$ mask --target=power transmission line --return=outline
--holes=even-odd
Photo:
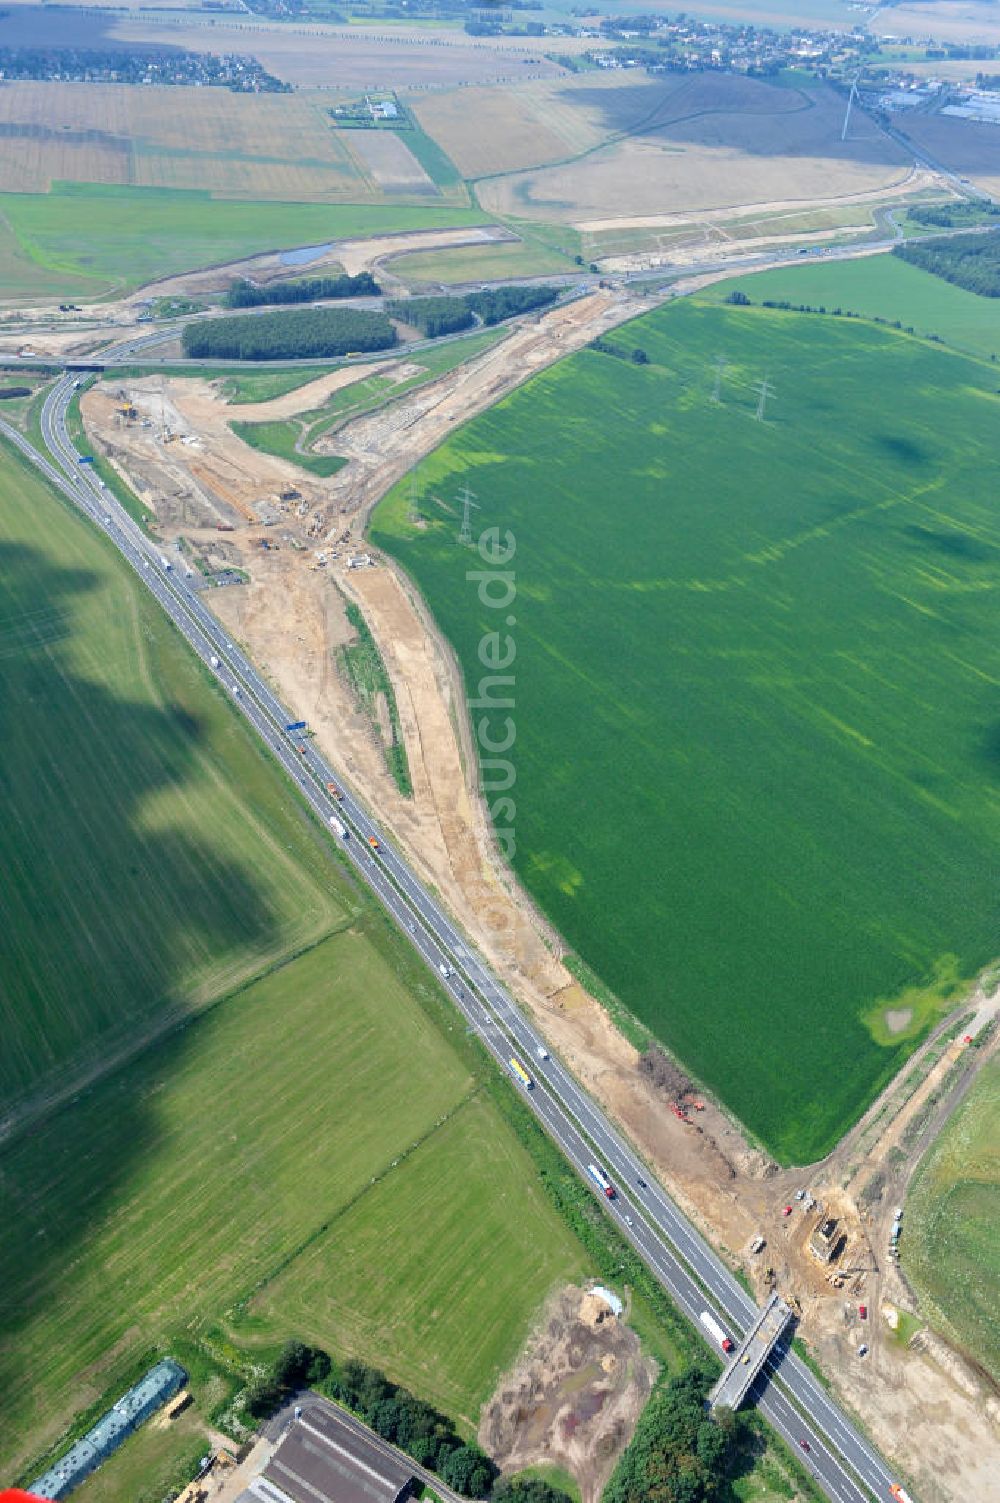
[[[758,402],[755,417],[758,422],[765,421],[766,402],[775,396],[774,389],[766,376],[764,379],[756,384],[754,389],[758,392]]]

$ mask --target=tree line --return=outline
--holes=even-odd
[[[963,202],[915,205],[906,211],[908,221],[925,226],[949,228],[957,228],[975,225],[987,219],[1000,216],[1000,206],[979,202]]]
[[[923,242],[913,241],[895,247],[894,254],[914,265],[979,296],[1000,298],[1000,236],[988,229],[980,233],[941,238]]]
[[[354,352],[367,352],[391,348],[399,342],[396,330],[384,313],[350,308],[311,308],[267,313],[257,316],[234,316],[189,323],[183,328],[182,343],[184,354],[193,358],[257,360],[263,361],[300,358],[330,358]]]
[[[352,1411],[384,1439],[398,1447],[468,1499],[489,1499],[493,1503],[569,1503],[567,1495],[539,1479],[502,1479],[494,1462],[475,1443],[463,1441],[449,1418],[386,1377],[381,1371],[354,1358],[335,1365],[324,1351],[290,1340],[269,1367],[253,1379],[243,1401],[252,1419],[265,1419],[305,1387],[310,1387]]]
[[[232,282],[224,300],[225,306],[232,308],[243,308],[267,305],[291,304],[361,296],[379,296],[382,290],[370,273],[364,272],[355,276],[340,274],[334,276],[307,278],[275,283],[268,286],[259,286],[244,278],[237,279]]]

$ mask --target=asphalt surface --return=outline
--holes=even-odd
[[[76,382],[66,375],[51,389],[41,414],[41,430],[48,457],[42,457],[19,432],[0,419],[0,431],[105,533],[229,694],[339,846],[341,854],[384,905],[404,935],[445,986],[468,1025],[506,1072],[515,1053],[535,1080],[523,1098],[628,1241],[703,1338],[707,1337],[697,1318],[704,1309],[712,1312],[739,1343],[758,1316],[758,1307],[705,1240],[653,1179],[649,1170],[560,1062],[545,1051],[542,1041],[509,994],[388,841],[368,811],[347,792],[343,781],[310,741],[287,733],[284,726],[300,717],[285,708],[175,567],[164,567],[161,558],[181,560],[174,550],[165,552],[146,536],[78,455],[67,433],[66,416]],[[749,1395],[833,1503],[864,1503],[872,1497],[886,1501],[895,1475],[796,1354],[778,1347]],[[617,1188],[614,1201],[600,1194],[585,1170],[589,1161],[598,1163]],[[120,359],[156,337],[148,336],[115,349]],[[350,831],[346,841],[334,836],[330,818],[341,819]],[[327,783],[345,791],[342,803],[332,799]]]

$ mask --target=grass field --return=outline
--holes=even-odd
[[[97,535],[64,507],[36,477],[4,452],[0,457],[0,590],[3,600],[0,672],[4,702],[19,709],[6,717],[3,737],[4,801],[9,813],[0,832],[0,924],[4,937],[0,1087],[6,1116],[39,1092],[64,1087],[103,1059],[171,1019],[197,1009],[313,941],[347,916],[340,896],[330,887],[319,838],[290,804],[284,779],[262,756],[161,614]]]
[[[507,242],[445,251],[416,253],[392,259],[392,272],[406,283],[459,284],[473,282],[571,273],[575,268],[571,257],[537,244]]]
[[[1000,1382],[1000,1329],[997,1322],[997,1290],[1000,1285],[1000,1253],[996,1233],[1000,1211],[1000,1060],[986,1065],[972,1090],[918,1168],[907,1201],[900,1255],[904,1271],[920,1295],[922,1313],[956,1339],[995,1380]]]
[[[472,1097],[435,1132],[342,1213],[274,1282],[263,1286],[249,1307],[257,1329],[274,1339],[289,1328],[304,1332],[307,1339],[358,1355],[378,1351],[385,1365],[409,1386],[472,1428],[502,1369],[527,1334],[526,1312],[537,1310],[560,1275],[585,1276],[590,1270],[585,1256],[552,1213],[525,1153],[513,1140],[488,1102]]]
[[[254,448],[281,458],[321,477],[328,477],[336,473],[347,461],[339,456],[321,456],[299,451],[296,446],[302,435],[302,424],[295,420],[276,420],[263,423],[235,422],[231,424],[234,434]]]
[[[457,488],[468,482],[479,502],[478,525],[510,528],[516,541],[514,626],[514,799],[515,869],[570,944],[638,1017],[671,1046],[784,1161],[808,1162],[828,1150],[967,979],[1000,950],[990,896],[1000,830],[994,691],[1000,652],[985,622],[1000,538],[992,481],[997,382],[992,367],[859,322],[683,303],[628,324],[609,339],[625,355],[641,345],[649,365],[586,350],[546,372],[462,430],[418,468],[415,486],[423,525],[413,524],[410,481],[398,485],[375,513],[371,535],[412,573],[462,662],[472,697],[481,699],[483,633],[508,630],[466,575],[476,562],[456,541]],[[776,392],[765,423],[755,423],[756,383],[767,373]],[[905,993],[903,1029],[882,1044],[888,1010]],[[507,739],[504,712],[482,711],[487,737]],[[728,360],[720,404],[710,400],[717,352]]]
[[[0,1467],[4,1472],[37,1441],[43,1416],[57,1412],[64,1419],[113,1378],[123,1352],[165,1342],[176,1332],[190,1339],[299,1252],[401,1154],[426,1137],[472,1088],[467,1068],[416,1003],[363,925],[333,938],[199,1018],[189,1029],[91,1092],[2,1154],[5,1224],[20,1228],[0,1249],[4,1382],[0,1399]]]
[[[718,283],[704,295],[707,300],[721,302],[735,290],[744,292],[755,304],[767,299],[805,304],[814,307],[838,308],[870,318],[881,317],[914,329],[920,335],[934,334],[953,347],[981,356],[1000,355],[1000,300],[977,296],[888,254],[840,262],[821,262],[763,272]]]
[[[438,205],[262,203],[215,198],[209,193],[60,182],[46,194],[0,193],[0,282],[11,296],[40,296],[66,290],[83,296],[130,290],[156,278],[197,267],[219,264],[262,252],[351,237],[484,223],[487,216],[476,210]],[[79,234],[82,223],[88,228],[85,238]]]

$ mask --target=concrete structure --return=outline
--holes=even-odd
[[[344,1416],[332,1405],[311,1399],[309,1405],[296,1414],[268,1463],[241,1496],[239,1503],[399,1503],[411,1494],[416,1480],[414,1470],[393,1450]]]
[[[174,1360],[167,1358],[157,1364],[135,1385],[53,1466],[31,1485],[31,1493],[48,1500],[62,1500],[120,1446],[125,1439],[179,1390],[186,1381],[186,1373]]]
[[[777,1295],[773,1294],[734,1353],[729,1364],[709,1394],[709,1407],[727,1407],[734,1411],[741,1406],[791,1317],[791,1310]]]

